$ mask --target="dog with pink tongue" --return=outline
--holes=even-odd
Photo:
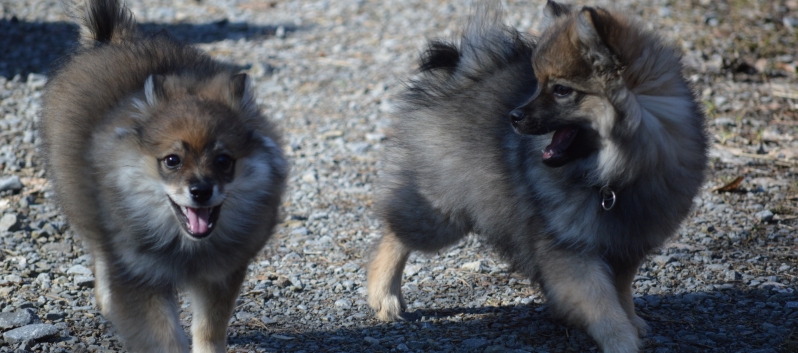
[[[166,34],[139,35],[131,13],[117,0],[87,0],[86,8],[78,8],[82,47],[66,58],[48,79],[40,128],[49,176],[58,202],[74,231],[84,240],[93,257],[95,273],[95,297],[104,317],[110,320],[129,350],[137,352],[180,352],[215,353],[226,352],[226,329],[250,260],[261,250],[276,225],[288,167],[281,149],[281,134],[258,109],[247,76]],[[180,324],[177,295],[179,288],[186,291],[192,307],[191,346]]]

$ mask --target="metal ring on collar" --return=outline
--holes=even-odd
[[[613,190],[611,190],[608,186],[604,185],[600,190],[600,194],[602,198],[601,206],[606,212],[613,208],[616,202],[616,196]]]

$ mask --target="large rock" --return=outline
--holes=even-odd
[[[36,322],[38,318],[35,313],[30,310],[18,310],[20,311],[8,312],[0,312],[0,328],[7,329],[21,326],[29,324]]]
[[[8,331],[3,334],[3,337],[6,342],[10,344],[14,344],[27,341],[34,341],[55,336],[60,332],[56,326],[49,324],[31,324]]]

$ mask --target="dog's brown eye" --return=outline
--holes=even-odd
[[[175,155],[167,155],[163,160],[164,165],[168,168],[171,169],[175,169],[181,166],[181,160],[179,156]]]
[[[569,87],[561,85],[554,85],[552,89],[553,94],[561,98],[570,95],[573,91],[573,89]]]
[[[233,165],[233,158],[225,154],[223,154],[216,157],[215,163],[217,167],[218,168],[222,171],[225,172],[229,172],[231,169]]]

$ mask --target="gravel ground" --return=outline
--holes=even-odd
[[[415,59],[427,39],[455,36],[469,7],[461,2],[428,1],[128,0],[130,6],[147,31],[163,28],[220,58],[243,66],[255,79],[259,103],[284,129],[293,172],[284,204],[285,222],[277,229],[275,238],[252,264],[227,337],[230,350],[242,352],[596,352],[596,346],[584,332],[551,319],[539,290],[498,260],[474,237],[434,257],[412,256],[405,271],[404,293],[415,320],[385,324],[374,320],[365,300],[364,252],[383,230],[371,210],[373,188],[385,144],[390,140],[391,100],[402,88],[402,80],[414,71]],[[713,139],[709,180],[678,235],[645,263],[635,281],[636,308],[652,327],[645,343],[649,352],[798,352],[798,80],[798,1],[715,1],[623,0],[618,5],[644,18],[647,24],[684,48],[687,70],[708,110]],[[38,151],[35,127],[48,66],[76,42],[76,27],[65,18],[57,0],[0,1],[0,352],[115,352],[123,350],[112,326],[98,314],[92,292],[91,260],[52,203]],[[534,32],[542,1],[506,1],[509,23],[525,31]]]

